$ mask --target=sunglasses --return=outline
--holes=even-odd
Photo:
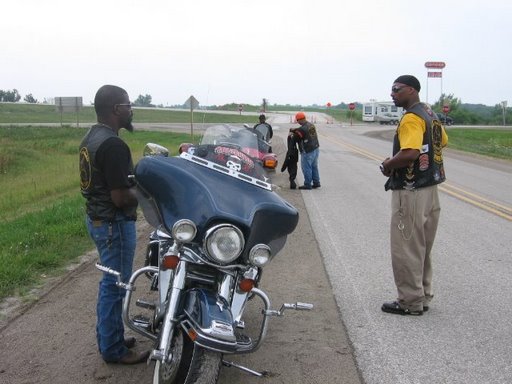
[[[407,87],[408,86],[400,87],[393,86],[391,89],[392,93],[397,93],[401,90]]]

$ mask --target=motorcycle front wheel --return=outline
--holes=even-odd
[[[220,369],[222,357],[222,353],[213,352],[205,349],[194,344],[180,329],[176,332],[171,349],[172,353],[171,361],[166,363],[157,360],[155,364],[153,379],[153,384],[216,384]]]

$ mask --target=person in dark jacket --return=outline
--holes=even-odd
[[[273,136],[273,131],[272,126],[268,123],[266,122],[266,118],[265,114],[260,114],[259,119],[259,123],[255,125],[254,125],[253,129],[258,131],[264,141],[269,142],[270,140]]]
[[[292,131],[298,136],[299,149],[301,154],[301,166],[304,178],[304,185],[300,186],[299,189],[308,190],[320,188],[320,178],[318,165],[319,153],[319,141],[315,125],[306,120],[306,115],[302,112],[298,112],[295,117],[300,126]]]
[[[80,180],[81,192],[86,200],[86,222],[89,233],[97,248],[101,264],[120,272],[122,281],[127,282],[131,276],[136,242],[136,211],[138,203],[133,187],[133,183],[129,176],[133,174],[133,165],[130,149],[118,135],[121,127],[133,132],[132,118],[133,113],[127,92],[122,88],[111,85],[104,85],[95,94],[94,105],[98,121],[90,128],[80,144],[79,157]],[[104,273],[98,291],[96,332],[99,351],[105,361],[109,363],[134,364],[146,361],[150,351],[136,353],[131,349],[135,343],[135,338],[125,338],[122,316],[122,302],[126,291],[116,285],[116,279],[113,275]]]
[[[297,185],[295,180],[297,175],[297,166],[299,158],[299,151],[297,145],[298,136],[294,134],[293,130],[290,130],[289,134],[287,138],[287,151],[281,170],[281,172],[288,170],[290,185],[290,189],[296,189]]]

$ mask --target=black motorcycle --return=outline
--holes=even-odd
[[[155,229],[151,234],[146,257],[146,265],[133,273],[128,283],[121,282],[117,272],[97,264],[102,271],[118,276],[118,285],[127,289],[123,307],[123,318],[129,328],[154,341],[154,346],[149,359],[155,362],[153,383],[216,383],[221,365],[233,366],[258,376],[263,374],[225,360],[225,355],[255,352],[264,340],[267,331],[268,321],[271,316],[281,316],[285,309],[310,310],[314,306],[306,303],[283,304],[279,310],[272,310],[269,297],[259,286],[262,270],[284,246],[288,235],[295,229],[298,221],[298,211],[274,192],[260,163],[242,151],[243,146],[220,139],[201,145],[195,146],[175,157],[169,157],[166,149],[155,144],[147,144],[144,156],[135,167],[135,178],[141,206],[146,219]],[[245,331],[244,312],[248,303],[256,298],[262,301],[263,309],[257,336],[253,338]],[[137,300],[136,305],[150,314],[131,316],[132,297],[137,279],[142,276],[149,277],[149,289],[156,297],[150,300]]]

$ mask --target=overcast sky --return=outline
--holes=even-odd
[[[0,42],[0,90],[17,89],[23,97],[30,93],[40,101],[58,96],[82,96],[85,105],[92,102],[96,91],[102,84],[114,84],[125,88],[133,101],[139,95],[151,95],[154,104],[173,105],[182,103],[193,94],[202,106],[232,102],[258,104],[265,98],[272,104],[319,104],[389,99],[392,81],[401,74],[412,74],[418,77],[422,85],[420,96],[423,101],[435,102],[441,94],[441,79],[427,79],[426,61],[446,62],[443,72],[442,91],[469,103],[493,105],[505,100],[512,103],[512,50],[509,45],[512,37],[512,0],[506,0],[351,0],[145,0],[94,0],[86,1],[58,0],[4,0],[1,5]]]

